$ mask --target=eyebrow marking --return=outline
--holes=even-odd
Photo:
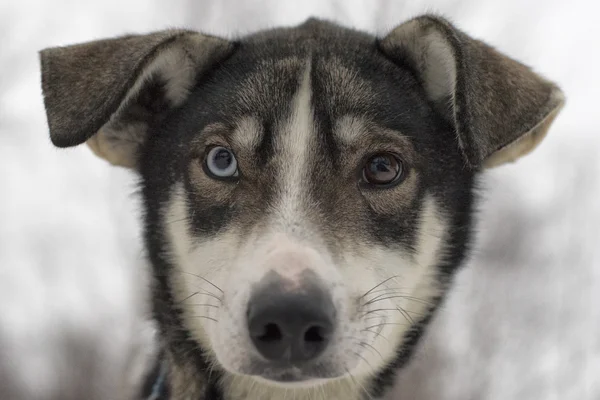
[[[264,133],[260,123],[257,119],[250,116],[246,116],[238,121],[235,125],[230,137],[231,143],[234,148],[242,149],[249,152],[257,149],[262,141]]]
[[[351,115],[347,115],[338,119],[335,124],[334,134],[337,140],[343,145],[351,145],[353,144],[365,136],[365,121],[357,117]]]

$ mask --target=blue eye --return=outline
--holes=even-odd
[[[239,176],[238,175],[238,167],[236,157],[231,150],[222,146],[216,146],[211,148],[206,157],[204,164],[205,170],[210,177],[217,179],[225,179]]]

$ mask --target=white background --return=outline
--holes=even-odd
[[[24,390],[23,399],[47,399],[55,388],[89,384],[106,390],[104,398],[116,398],[119,382],[135,379],[137,365],[152,330],[144,323],[145,267],[140,244],[135,178],[130,172],[108,167],[85,147],[66,150],[53,149],[49,141],[40,88],[37,51],[43,48],[128,33],[184,26],[229,36],[276,25],[299,23],[310,15],[325,17],[380,34],[410,17],[426,11],[439,11],[452,18],[460,27],[529,65],[561,85],[567,96],[567,105],[538,151],[518,163],[487,174],[478,245],[472,260],[459,276],[448,303],[431,328],[413,364],[399,377],[395,399],[600,399],[600,134],[598,127],[600,84],[600,3],[590,0],[504,0],[302,1],[180,0],[24,1],[0,0],[0,398],[7,398],[9,388]]]

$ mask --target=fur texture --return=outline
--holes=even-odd
[[[439,17],[425,16],[403,24],[381,39],[313,18],[300,26],[260,32],[232,43],[189,32],[129,37],[42,52],[42,73],[51,137],[58,146],[72,146],[91,139],[97,153],[118,165],[133,166],[140,172],[145,213],[145,243],[154,272],[153,307],[170,370],[169,379],[174,398],[277,399],[292,391],[295,398],[361,399],[383,396],[395,373],[407,360],[469,251],[477,176],[483,167],[512,161],[532,150],[544,136],[563,101],[560,89],[520,64],[469,37]],[[260,357],[249,338],[246,313],[254,291],[268,274],[275,273],[291,288],[300,284],[299,276],[309,270],[333,299],[336,312],[333,341],[317,360],[301,367],[277,366]],[[395,154],[402,176],[394,185],[374,186],[365,179],[364,169],[374,155]],[[226,181],[207,173],[207,157],[216,145],[230,150],[240,174]],[[82,66],[94,66],[96,73],[78,74]],[[292,376],[294,382],[282,383],[280,376]],[[77,125],[79,113],[90,123]],[[98,64],[98,56],[115,62]]]

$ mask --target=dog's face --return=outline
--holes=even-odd
[[[346,373],[366,374],[392,360],[405,332],[425,314],[431,301],[440,293],[444,258],[454,251],[449,237],[458,233],[455,226],[465,227],[470,208],[471,173],[462,167],[463,160],[450,128],[433,112],[414,76],[377,54],[374,46],[360,40],[353,48],[324,47],[328,52],[319,53],[320,46],[310,47],[310,51],[271,49],[256,56],[263,43],[245,42],[181,108],[170,114],[140,163],[148,198],[155,192],[169,193],[160,207],[160,228],[172,267],[170,282],[177,303],[183,308],[185,325],[224,368],[234,373],[260,376],[281,383],[340,377]],[[359,61],[346,55],[350,49],[362,55]]]
[[[474,179],[482,167],[512,161],[537,146],[563,101],[559,89],[519,64],[468,37],[440,18],[425,17],[403,24],[382,40],[315,20],[295,28],[267,31],[234,43],[189,32],[162,32],[42,52],[45,96],[53,142],[62,147],[87,141],[95,152],[115,164],[136,168],[142,177],[147,248],[155,269],[158,318],[164,332],[182,331],[220,368],[235,376],[283,387],[312,386],[341,378],[375,376],[398,359],[441,299],[451,275],[463,259],[470,237]],[[63,97],[70,91],[82,91],[69,101]],[[96,70],[80,73],[87,66]]]

